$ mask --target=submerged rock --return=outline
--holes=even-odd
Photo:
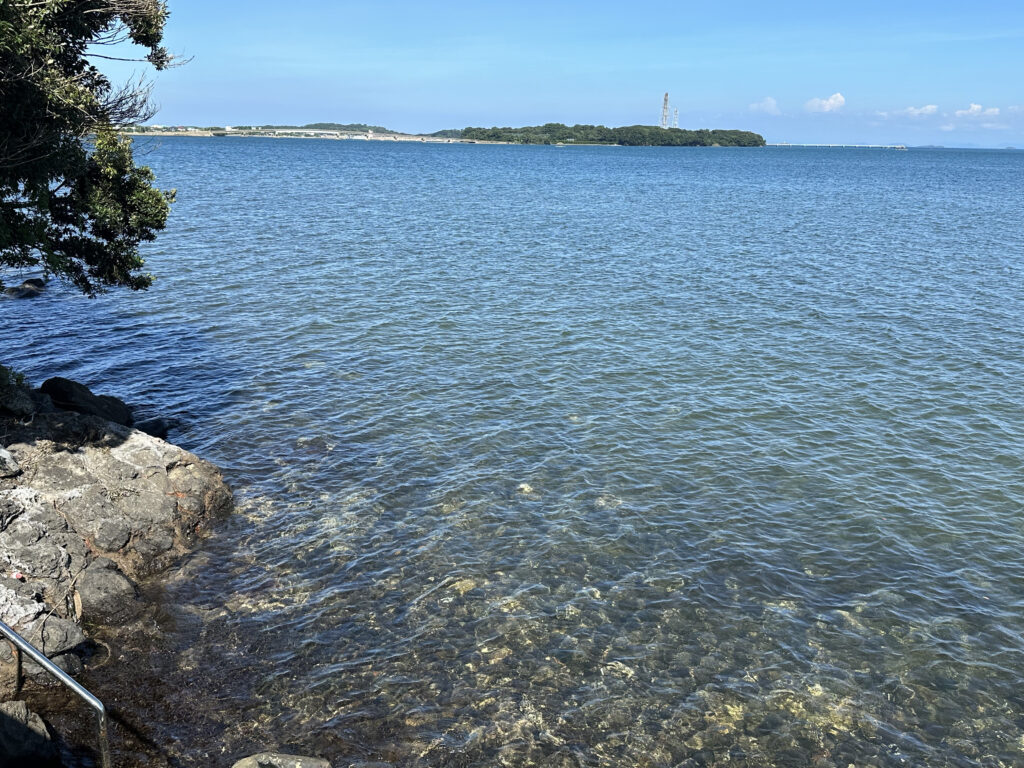
[[[175,419],[162,417],[156,417],[139,422],[133,425],[136,429],[152,436],[162,439],[166,439],[170,430],[181,427],[181,422]]]
[[[231,768],[331,768],[330,762],[322,758],[274,753],[259,753],[236,762]]]
[[[34,298],[40,295],[46,287],[46,282],[38,278],[32,278],[24,281],[20,286],[13,286],[5,289],[5,294],[13,298]]]
[[[40,392],[49,396],[56,407],[88,415],[93,415],[121,425],[131,426],[133,419],[130,407],[120,399],[109,395],[94,395],[88,387],[77,382],[61,377],[54,377],[45,381],[40,388]]]

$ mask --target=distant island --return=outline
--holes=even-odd
[[[288,138],[333,138],[444,142],[549,145],[685,146],[692,147],[765,147],[765,139],[757,133],[738,130],[690,130],[640,125],[610,128],[604,126],[551,123],[539,126],[448,129],[427,134],[407,134],[384,127],[359,123],[351,124],[320,122],[300,126],[284,125],[191,126],[139,125],[128,127],[125,132],[133,134],[212,136],[246,136]]]
[[[492,141],[519,144],[591,144],[633,146],[700,146],[745,147],[764,146],[766,142],[762,136],[753,132],[737,130],[690,130],[639,125],[610,128],[604,126],[586,125],[569,126],[558,123],[549,123],[541,126],[490,128],[469,127],[461,130],[442,131],[428,135],[474,141]]]

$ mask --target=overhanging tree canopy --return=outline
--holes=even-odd
[[[88,59],[106,57],[94,48],[131,42],[147,50],[146,60],[160,70],[172,61],[161,43],[167,8],[161,0],[0,0],[0,285],[4,267],[34,267],[67,280],[91,296],[111,285],[140,289],[150,286],[153,278],[144,272],[138,244],[152,239],[165,224],[173,194],[154,189],[151,170],[135,165],[130,140],[116,133],[119,127],[149,118],[149,89],[138,81],[117,89]]]

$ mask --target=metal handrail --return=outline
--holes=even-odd
[[[92,708],[96,711],[98,718],[98,735],[102,768],[111,768],[108,734],[108,724],[106,711],[103,703],[90,692],[56,665],[42,652],[36,648],[8,625],[0,619],[0,632],[16,650],[25,653],[44,669],[79,696]],[[17,678],[16,685],[20,690],[21,680],[21,659],[19,653],[15,653],[17,666]]]

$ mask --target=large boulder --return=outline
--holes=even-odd
[[[117,627],[135,622],[146,607],[139,597],[138,582],[165,569],[193,546],[200,532],[231,509],[233,499],[217,468],[175,445],[97,416],[59,410],[51,412],[36,411],[30,421],[0,417],[0,431],[7,456],[20,468],[20,474],[0,473],[0,523],[0,617],[72,675],[81,669],[80,655],[89,645],[79,625]],[[0,643],[0,662],[6,655],[6,644]],[[28,674],[38,671],[26,664]]]
[[[131,426],[133,419],[130,407],[121,400],[113,396],[93,394],[89,388],[77,382],[61,377],[53,377],[45,381],[40,388],[40,392],[49,396],[56,407],[88,415],[93,415],[126,426]]]

